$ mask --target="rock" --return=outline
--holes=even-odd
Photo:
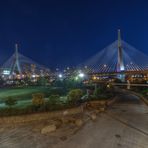
[[[63,124],[61,120],[57,120],[55,124],[57,128],[60,128],[62,125]]]
[[[65,118],[61,118],[62,123],[65,124],[74,123],[75,122],[75,118],[71,117],[63,117]]]
[[[68,123],[68,119],[66,118],[61,118],[62,124],[67,124]]]
[[[4,128],[0,128],[0,132],[3,132],[4,130]]]
[[[50,120],[49,123],[50,125],[53,124],[57,127],[55,128],[60,128],[62,125],[62,120],[60,119],[53,119],[55,120]]]
[[[94,113],[90,115],[91,120],[95,121],[97,117],[95,113]]]
[[[52,125],[49,125],[45,127],[41,130],[41,134],[51,133],[52,132],[56,131],[56,126],[54,124],[50,124]]]
[[[101,106],[105,106],[106,104],[106,102],[105,101],[101,101],[100,104]]]
[[[64,116],[68,115],[68,113],[69,113],[66,109],[63,113]]]
[[[105,108],[103,107],[99,109],[101,110],[99,111],[104,112],[105,110]]]
[[[83,125],[83,121],[80,119],[76,119],[75,121],[75,125],[79,127]]]
[[[99,108],[98,110],[97,108],[95,111],[95,114],[99,114],[100,112]]]

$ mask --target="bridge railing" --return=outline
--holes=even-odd
[[[134,84],[122,83],[112,83],[112,85],[119,86],[135,86],[148,87],[148,84]]]

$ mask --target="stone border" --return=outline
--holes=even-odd
[[[56,118],[61,118],[69,115],[73,115],[83,113],[86,106],[85,105],[87,104],[82,104],[81,106],[69,109],[65,109],[65,110],[49,112],[39,113],[23,115],[15,116],[4,117],[0,117],[0,125],[12,125],[24,123],[29,123],[29,122],[45,120]],[[111,105],[116,101],[116,97],[110,100],[104,101],[103,100],[97,101],[92,101],[94,105],[98,105],[98,107],[101,107],[100,110],[104,111],[106,108],[107,107]]]
[[[65,117],[63,116],[78,114],[83,112],[83,107],[80,106],[80,107],[73,108],[60,111],[47,112],[41,113],[32,114],[17,116],[4,117],[0,117],[0,125],[11,124],[11,125],[23,123],[29,123],[27,122],[37,121],[50,119],[60,117]]]
[[[87,108],[91,107],[89,108],[99,109],[103,111],[108,107],[115,103],[117,99],[116,98],[115,96],[114,98],[112,98],[108,100],[96,100],[90,101],[86,103],[86,108],[89,107]]]

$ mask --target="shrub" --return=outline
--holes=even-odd
[[[44,98],[44,94],[42,93],[35,93],[37,94],[33,94],[32,97],[33,97],[32,100],[32,104],[36,107],[42,107],[40,106],[44,105],[45,101]]]
[[[103,87],[97,88],[95,88],[93,95],[96,97],[98,97],[104,93],[105,93],[106,89],[106,88],[102,86]]]
[[[101,89],[97,88],[94,90],[94,96],[96,96],[96,97],[100,95],[101,93]]]
[[[147,95],[148,95],[148,89],[144,89],[142,92],[142,94]]]
[[[47,83],[47,79],[44,77],[39,77],[37,81],[37,85],[41,86],[45,86]]]
[[[49,104],[50,104],[54,105],[58,103],[59,101],[60,96],[58,95],[51,95],[49,98]]]
[[[69,103],[75,104],[80,100],[83,95],[83,93],[81,89],[74,89],[70,91],[67,96],[68,98]]]
[[[11,97],[8,97],[5,101],[5,103],[8,107],[9,105],[9,109],[10,108],[16,104],[17,104],[17,100]]]

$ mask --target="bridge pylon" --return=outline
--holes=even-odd
[[[17,71],[20,75],[22,74],[19,60],[18,48],[18,44],[15,44],[15,57],[13,62],[14,62],[12,66],[11,73],[12,76],[16,69]]]
[[[117,72],[120,72],[125,70],[123,59],[123,53],[122,48],[121,37],[121,33],[119,28],[118,30],[118,53],[117,66]]]

